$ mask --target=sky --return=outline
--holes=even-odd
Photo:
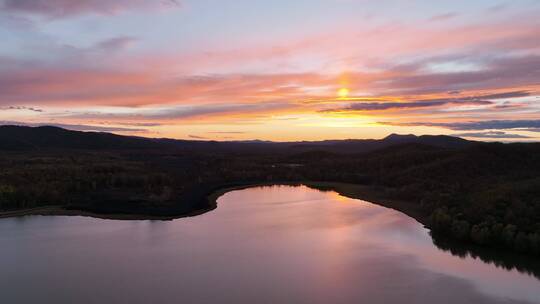
[[[463,0],[443,1],[421,0],[117,0],[0,0],[0,124],[31,125],[55,125],[75,130],[110,132],[127,135],[202,140],[262,140],[285,141],[366,138],[382,138],[390,134],[444,134],[485,141],[539,141],[540,134],[540,0]]]

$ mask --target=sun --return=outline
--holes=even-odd
[[[346,98],[348,97],[350,92],[349,89],[345,88],[342,88],[338,90],[337,95],[341,98]]]

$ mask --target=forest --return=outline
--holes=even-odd
[[[10,143],[0,148],[0,212],[52,206],[101,214],[133,214],[173,218],[207,211],[215,207],[207,196],[216,190],[238,185],[247,185],[264,182],[274,183],[291,182],[337,182],[364,185],[378,192],[384,197],[408,202],[422,214],[435,238],[450,238],[462,242],[540,256],[540,143],[513,144],[469,142],[445,137],[407,137],[393,136],[380,141],[363,141],[304,143],[234,142],[227,143],[158,141],[107,135],[107,142],[100,144],[86,144],[85,140],[95,143],[99,135],[54,129],[56,138],[50,141],[32,142],[32,133],[44,131],[37,128],[24,129],[27,140],[21,145],[0,130],[0,141]],[[129,145],[117,145],[126,140]],[[67,145],[69,141],[81,146]],[[34,138],[44,138],[42,133]],[[69,136],[63,137],[65,131]]]

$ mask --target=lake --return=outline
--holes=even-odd
[[[122,221],[60,216],[30,216],[0,220],[0,303],[9,303],[453,303],[540,303],[540,280],[529,274],[515,270],[508,270],[469,256],[457,257],[435,246],[427,229],[413,219],[399,212],[363,201],[343,197],[334,192],[324,192],[303,186],[273,186],[252,188],[229,192],[218,198],[218,209],[199,216],[168,221]]]

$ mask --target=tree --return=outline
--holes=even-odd
[[[528,237],[529,239],[530,248],[531,252],[535,253],[536,254],[540,254],[540,233],[530,233]]]
[[[463,220],[455,220],[452,222],[452,226],[451,230],[452,234],[455,238],[463,240],[468,238],[470,234],[470,225],[467,221]]]
[[[474,225],[472,229],[471,230],[471,239],[476,243],[483,245],[487,244],[490,242],[491,234],[490,228],[484,225],[480,224],[481,225]]]
[[[514,240],[517,229],[516,226],[509,224],[504,227],[501,237],[505,245],[509,247],[513,247],[514,243]]]
[[[523,232],[519,232],[516,236],[515,241],[515,249],[520,252],[527,252],[529,249],[529,239],[527,235]]]
[[[432,214],[431,219],[432,227],[434,230],[443,231],[447,231],[449,230],[451,226],[452,220],[446,209],[440,208],[439,208]]]

